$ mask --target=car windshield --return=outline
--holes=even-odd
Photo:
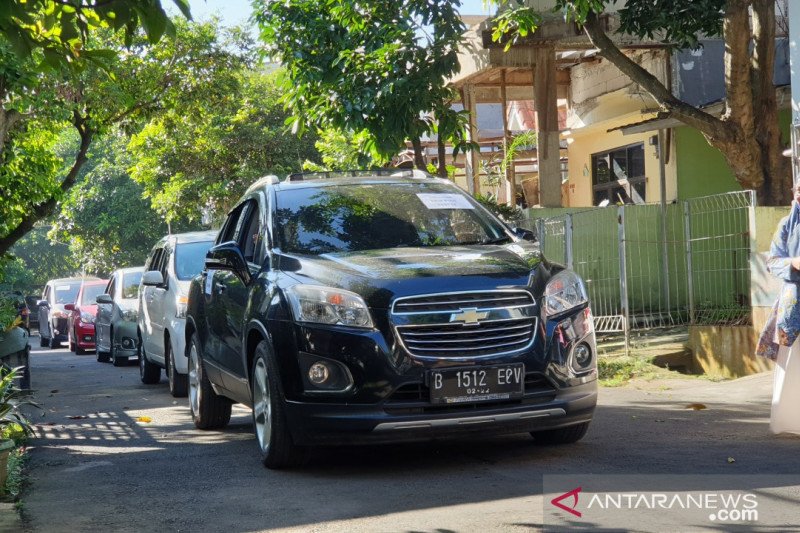
[[[105,284],[94,284],[90,285],[84,285],[80,305],[95,305],[97,296],[104,294],[105,288]]]
[[[122,282],[122,299],[138,299],[139,287],[142,275],[142,272],[132,272],[123,275]]]
[[[82,282],[78,282],[57,284],[54,287],[54,302],[57,304],[66,304],[75,303]]]
[[[199,273],[203,269],[206,253],[213,243],[210,241],[177,244],[175,258],[175,269],[176,275],[179,280],[189,280]]]
[[[278,194],[275,224],[281,249],[285,252],[311,255],[401,247],[446,246],[495,243],[510,239],[499,222],[485,213],[474,200],[446,183],[363,183],[281,190]]]

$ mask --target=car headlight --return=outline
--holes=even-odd
[[[136,322],[136,321],[138,317],[138,310],[134,309],[130,309],[122,311],[121,315],[123,319],[123,320],[132,322]]]
[[[188,297],[184,296],[180,296],[177,301],[176,306],[176,318],[186,318],[187,309],[188,301]]]
[[[371,317],[365,302],[360,296],[352,292],[340,289],[310,285],[296,285],[287,289],[286,293],[296,319],[301,322],[307,322],[368,328],[373,328]]]
[[[92,314],[88,312],[81,312],[80,317],[80,321],[84,323],[90,324],[94,324],[96,319],[95,315]]]
[[[546,316],[551,316],[558,315],[576,307],[586,303],[588,300],[587,292],[583,282],[579,276],[570,270],[563,270],[557,274],[547,283],[544,294],[544,311]]]

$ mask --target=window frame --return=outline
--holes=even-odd
[[[591,154],[592,205],[596,205],[607,199],[613,204],[617,204],[617,198],[612,199],[608,197],[614,189],[623,188],[627,197],[623,202],[627,204],[636,204],[631,189],[638,185],[644,185],[645,193],[642,197],[642,204],[647,202],[646,193],[647,176],[644,161],[645,142],[641,141]],[[632,166],[631,150],[640,147],[642,155],[642,175],[633,177],[625,175],[627,183],[621,183],[614,175],[612,158],[614,153],[625,150],[626,154],[626,174]],[[597,162],[604,159],[609,163],[609,174],[614,178],[604,183],[598,183]],[[605,197],[597,197],[602,193]]]

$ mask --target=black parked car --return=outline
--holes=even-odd
[[[592,319],[583,282],[574,273],[544,259],[527,231],[510,229],[452,183],[415,171],[394,172],[391,176],[378,172],[332,176],[295,175],[282,182],[271,176],[253,185],[229,216],[207,256],[205,270],[191,282],[186,328],[191,412],[197,428],[219,428],[229,423],[232,401],[251,406],[256,436],[265,466],[273,468],[296,464],[307,445],[406,441],[448,436],[530,432],[540,443],[574,443],[585,434],[596,405],[596,348]]]

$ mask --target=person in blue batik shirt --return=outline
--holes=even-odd
[[[770,423],[770,428],[773,433],[800,433],[800,343],[795,342],[800,332],[800,306],[798,302],[798,289],[800,285],[800,183],[793,190],[794,199],[789,216],[783,219],[779,224],[771,245],[767,265],[769,272],[783,280],[782,289],[757,344],[756,354],[770,359],[776,362]]]

